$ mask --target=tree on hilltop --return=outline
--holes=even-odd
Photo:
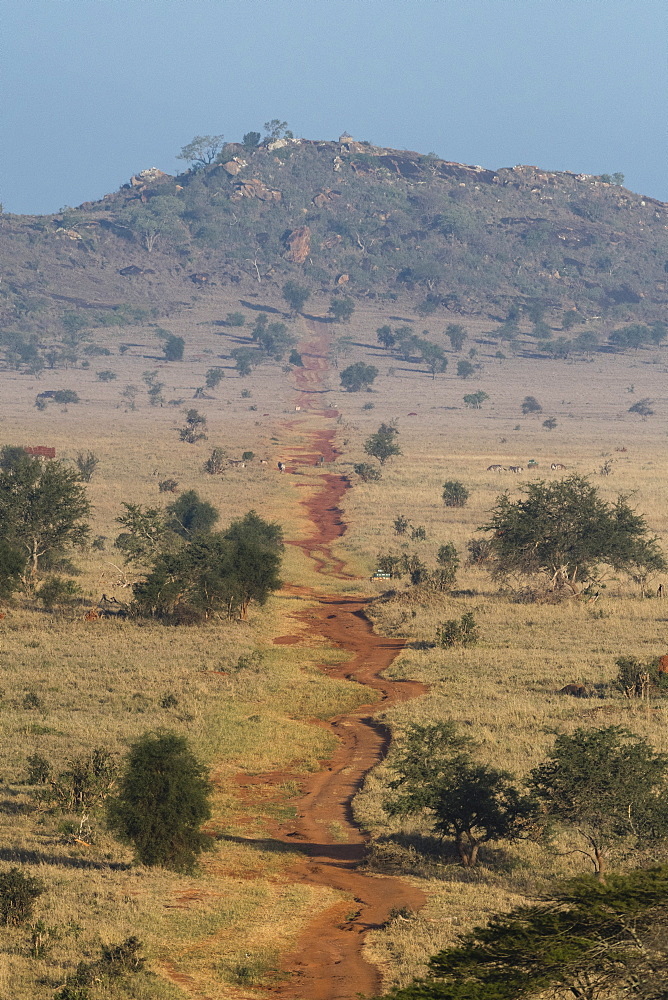
[[[214,135],[195,136],[190,143],[184,146],[176,158],[185,160],[195,168],[200,168],[214,162],[224,147],[224,134]]]

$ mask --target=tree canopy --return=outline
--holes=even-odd
[[[561,1000],[609,1000],[613,997],[634,997],[638,1000],[661,1000],[666,997],[665,986],[668,979],[668,957],[665,946],[668,929],[668,866],[611,876],[604,885],[587,875],[564,883],[548,899],[493,917],[488,924],[462,936],[460,945],[439,952],[430,961],[427,977],[387,994],[384,1000],[536,1000],[548,996]]]
[[[146,733],[131,746],[124,773],[119,783],[117,796],[108,801],[108,814],[111,826],[123,839],[133,844],[140,864],[188,871],[192,869],[197,855],[211,843],[211,839],[201,832],[200,827],[211,815],[209,802],[210,784],[204,766],[198,762],[190,750],[185,737],[169,732],[156,734]]]
[[[21,580],[25,586],[31,586],[39,576],[41,561],[46,555],[64,551],[70,546],[82,544],[87,538],[89,527],[84,519],[89,514],[90,505],[78,471],[57,460],[45,460],[28,455],[22,448],[5,446],[0,454],[0,542],[4,547],[8,563],[1,572],[8,586],[10,579]]]
[[[598,567],[605,563],[615,569],[633,572],[639,568],[646,572],[666,569],[666,562],[655,538],[650,536],[644,517],[630,507],[627,496],[620,494],[614,503],[607,503],[585,477],[572,475],[560,481],[527,483],[523,487],[524,498],[512,500],[506,493],[498,497],[489,522],[481,529],[492,532],[490,546],[494,570],[499,575],[545,573],[550,579],[552,587],[571,586],[596,578]]]
[[[155,558],[152,570],[145,579],[134,585],[135,608],[139,614],[167,620],[196,620],[198,616],[205,617],[223,611],[230,617],[245,617],[251,601],[263,605],[271,593],[282,585],[279,576],[283,544],[280,526],[265,521],[253,510],[234,522],[225,532],[214,533],[204,530],[195,533],[187,543],[175,551],[163,551]]]
[[[390,424],[381,423],[379,429],[367,439],[364,445],[364,449],[367,454],[378,459],[382,466],[391,457],[400,455],[401,451],[396,440],[398,436],[398,430]]]
[[[340,374],[340,381],[343,388],[349,392],[354,392],[369,389],[378,374],[378,369],[374,366],[365,364],[364,362],[356,362],[343,370]]]
[[[451,722],[424,725],[413,725],[408,728],[398,754],[389,764],[397,776],[389,786],[399,793],[385,804],[390,815],[409,815],[423,813],[431,815],[434,829],[442,836],[453,836],[462,866],[469,867],[475,866],[481,845],[491,840],[513,839],[519,836],[532,811],[532,801],[516,789],[509,774],[475,761],[470,751],[475,746],[471,740],[457,732]]]
[[[608,853],[615,844],[625,841],[631,846],[663,836],[668,832],[668,811],[667,790],[668,755],[656,753],[646,740],[620,727],[613,726],[600,729],[579,728],[574,733],[558,735],[549,758],[531,772],[531,785],[544,810],[544,814],[569,831],[577,844],[576,849],[590,858],[597,873],[604,873]]]

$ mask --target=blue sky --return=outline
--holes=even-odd
[[[114,191],[136,171],[153,165],[174,173],[180,166],[174,155],[196,134],[224,133],[231,141],[275,117],[288,121],[295,134],[313,138],[335,138],[344,131],[377,144],[436,153],[443,158],[495,168],[522,163],[589,173],[624,172],[628,188],[668,201],[666,110],[668,94],[668,2],[662,0],[278,0],[0,0],[0,198],[6,212],[47,213]]]

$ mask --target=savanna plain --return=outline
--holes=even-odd
[[[300,842],[285,843],[301,808],[301,788],[336,752],[337,738],[325,722],[369,704],[382,731],[399,740],[409,724],[451,721],[477,742],[477,759],[523,777],[542,760],[557,735],[585,726],[623,726],[668,752],[665,701],[629,699],[614,684],[620,655],[646,660],[668,653],[668,611],[656,596],[660,576],[642,587],[624,574],[609,573],[595,599],[519,603],[480,567],[466,563],[467,547],[505,489],[516,499],[526,481],[554,481],[573,472],[588,477],[608,502],[625,493],[666,549],[668,541],[665,495],[668,398],[665,347],[548,361],[525,352],[503,356],[485,335],[489,321],[462,319],[476,367],[467,379],[455,375],[457,356],[443,336],[449,369],[433,377],[421,364],[403,362],[379,347],[375,331],[385,324],[420,323],[401,305],[359,304],[347,325],[329,322],[326,302],[310,301],[308,313],[289,320],[305,369],[266,364],[240,378],[229,352],[245,341],[247,330],[223,324],[225,314],[241,312],[250,326],[261,307],[285,313],[278,289],[257,285],[252,302],[225,289],[203,288],[169,325],[186,343],[183,361],[166,362],[150,326],[125,327],[123,353],[116,333],[103,328],[91,331],[116,379],[105,382],[80,367],[35,375],[0,371],[0,444],[54,446],[59,460],[91,450],[100,461],[86,489],[92,505],[91,534],[99,543],[74,554],[80,595],[68,605],[48,611],[33,599],[7,601],[0,624],[2,779],[0,860],[38,875],[45,885],[31,927],[6,928],[0,950],[0,998],[50,1000],[79,964],[133,935],[141,940],[148,970],[132,978],[102,979],[90,987],[93,1000],[108,998],[303,996],[289,957],[328,910],[354,925],[357,901],[324,882],[294,878]],[[426,820],[391,817],[385,808],[391,768],[381,759],[353,797],[353,817],[365,835],[364,878],[397,877],[424,895],[423,906],[402,908],[354,939],[386,990],[424,972],[430,954],[456,941],[458,934],[542,891],[557,877],[590,870],[589,862],[564,840],[489,843],[474,868],[462,869],[450,844],[434,838]],[[84,616],[103,596],[127,603],[138,572],[114,546],[124,502],[161,507],[175,498],[157,485],[174,478],[180,491],[194,489],[220,511],[220,527],[253,509],[284,532],[283,588],[241,621],[217,620],[191,626]],[[215,843],[192,876],[141,867],[106,828],[102,812],[71,813],[46,809],[27,782],[27,756],[39,752],[57,768],[99,746],[119,758],[140,734],[162,728],[185,735],[213,781],[213,815],[206,828]],[[387,672],[389,678],[422,682],[424,693],[387,707],[372,690],[336,671],[349,655],[295,617],[317,604],[318,596],[369,598],[364,610],[379,635],[403,645]],[[414,555],[434,567],[439,546],[452,542],[461,558],[455,585],[444,593],[401,580],[371,579],[383,554]],[[345,478],[338,506],[343,533],[314,556],[307,543],[314,533],[313,512],[325,476]],[[395,425],[401,454],[385,462],[379,481],[363,482],[353,466],[369,460],[363,444],[382,422]],[[481,637],[471,648],[440,648],[434,641],[440,623],[472,612]],[[343,392],[339,370],[357,360],[379,368],[370,392]],[[192,444],[178,439],[184,411],[193,406],[206,418],[207,440]],[[35,396],[45,388],[74,389],[81,402],[35,409]],[[440,496],[447,480],[461,481],[471,493],[464,507],[445,507]],[[164,383],[164,405],[150,405],[141,376],[149,369]],[[224,473],[209,476],[203,466],[214,446],[225,450]],[[225,370],[217,388],[193,398],[212,364]],[[349,842],[351,829],[332,823],[322,834],[329,844]],[[633,401],[647,397],[655,412],[645,419],[628,412]],[[567,685],[582,685],[593,696],[579,699],[559,692]],[[480,390],[488,395],[480,408],[464,405],[463,396]],[[543,412],[522,415],[521,403],[530,394]],[[523,467],[522,474],[487,471],[495,465]],[[411,525],[398,535],[393,524],[402,515]]]

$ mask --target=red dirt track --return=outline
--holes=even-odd
[[[317,635],[352,655],[347,662],[321,667],[329,676],[354,680],[374,690],[378,696],[368,704],[323,724],[337,737],[338,747],[324,769],[305,780],[296,822],[278,831],[277,839],[298,845],[308,858],[297,863],[291,873],[295,881],[332,886],[348,898],[321,914],[306,930],[293,953],[283,962],[284,982],[265,991],[284,1000],[353,1000],[358,994],[371,995],[381,990],[380,972],[361,957],[364,933],[388,920],[391,910],[406,907],[417,910],[425,901],[422,892],[394,877],[372,876],[359,870],[366,839],[353,820],[351,803],[366,774],[385,756],[389,745],[389,732],[371,718],[374,711],[422,694],[427,689],[417,682],[392,680],[380,676],[402,649],[402,641],[377,636],[365,614],[365,598],[326,594],[326,578],[353,579],[345,570],[343,562],[331,554],[331,544],[346,531],[338,505],[349,484],[343,476],[324,471],[317,479],[321,485],[312,495],[301,501],[313,530],[305,540],[293,541],[314,561],[317,571],[323,575],[323,592],[296,587],[286,588],[308,599],[310,606],[293,614],[302,627],[301,633],[276,638],[275,643],[291,644]],[[302,392],[298,402],[309,421],[337,417],[337,410],[315,410],[327,364],[322,337],[303,346],[304,369],[297,371],[297,383]],[[327,461],[335,460],[334,427],[302,431],[305,446],[286,458],[287,469],[314,464],[320,455]],[[301,418],[290,422],[290,431],[300,431]]]

